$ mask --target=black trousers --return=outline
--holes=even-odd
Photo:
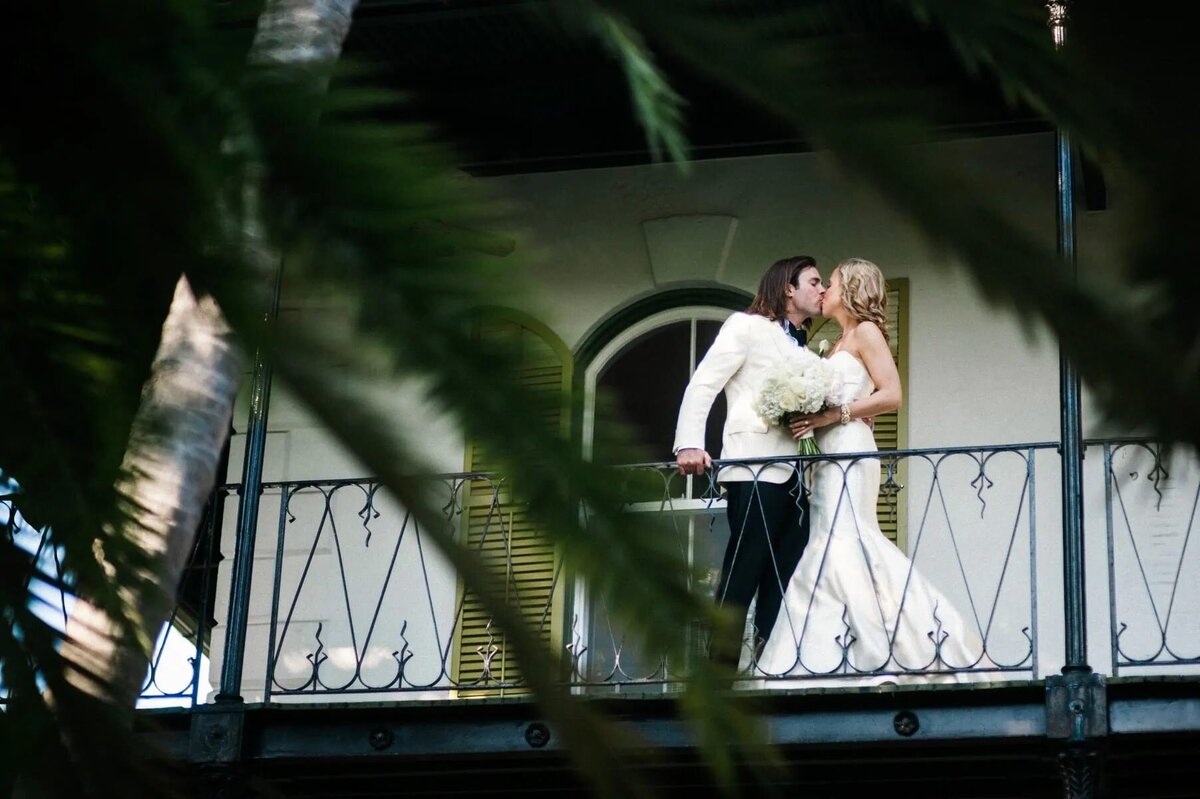
[[[771,634],[782,603],[783,594],[809,539],[809,515],[808,498],[797,473],[787,482],[779,484],[756,481],[725,482],[730,537],[724,556],[716,597],[717,604],[740,610],[739,618],[744,620],[752,598],[757,597],[754,621],[756,649]],[[713,660],[736,669],[743,631],[739,628],[714,636],[710,652]]]

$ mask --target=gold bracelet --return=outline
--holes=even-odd
[[[849,402],[840,406],[840,421],[843,426],[851,422]]]

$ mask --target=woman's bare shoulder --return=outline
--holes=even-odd
[[[863,320],[857,326],[854,332],[859,337],[868,341],[886,341],[883,332],[875,321]]]

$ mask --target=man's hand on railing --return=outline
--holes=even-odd
[[[679,450],[676,455],[676,461],[678,469],[681,475],[700,475],[712,466],[712,459],[707,451],[697,448],[685,448]]]

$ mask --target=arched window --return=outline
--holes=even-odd
[[[595,454],[594,443],[605,431],[596,427],[605,421],[595,415],[597,395],[602,395],[615,402],[615,416],[631,428],[635,440],[653,460],[670,460],[678,411],[683,393],[697,365],[713,342],[730,309],[710,306],[694,306],[666,310],[647,317],[625,329],[600,350],[584,372],[584,387],[586,400],[583,435],[584,455],[591,458]],[[706,427],[706,447],[715,456],[719,451],[726,404],[722,393],[715,402]]]
[[[705,297],[706,301],[652,309],[635,318],[626,317],[622,325],[610,324],[602,344],[593,338],[580,346],[577,367],[582,373],[576,384],[585,396],[581,435],[584,456],[604,460],[606,456],[593,445],[605,437],[606,416],[596,414],[598,394],[613,402],[616,417],[628,427],[650,461],[673,461],[672,447],[679,406],[689,380],[730,313],[749,304],[749,296],[729,291]],[[708,481],[690,478],[671,481],[672,497],[664,497],[661,490],[630,507],[630,512],[669,513],[673,521],[664,527],[664,540],[657,544],[675,550],[706,576],[696,589],[704,594],[714,590],[721,556],[729,533],[720,498],[700,497]],[[635,651],[611,620],[602,602],[588,594],[585,584],[575,583],[572,638],[586,642],[586,662],[580,664],[586,680],[624,682],[647,679],[644,690],[652,692],[666,690],[661,680],[673,678],[682,664],[663,663],[659,653]],[[715,458],[719,452],[725,415],[724,396],[719,394],[708,419],[705,445]],[[701,629],[681,619],[695,633],[694,650],[702,650]]]

